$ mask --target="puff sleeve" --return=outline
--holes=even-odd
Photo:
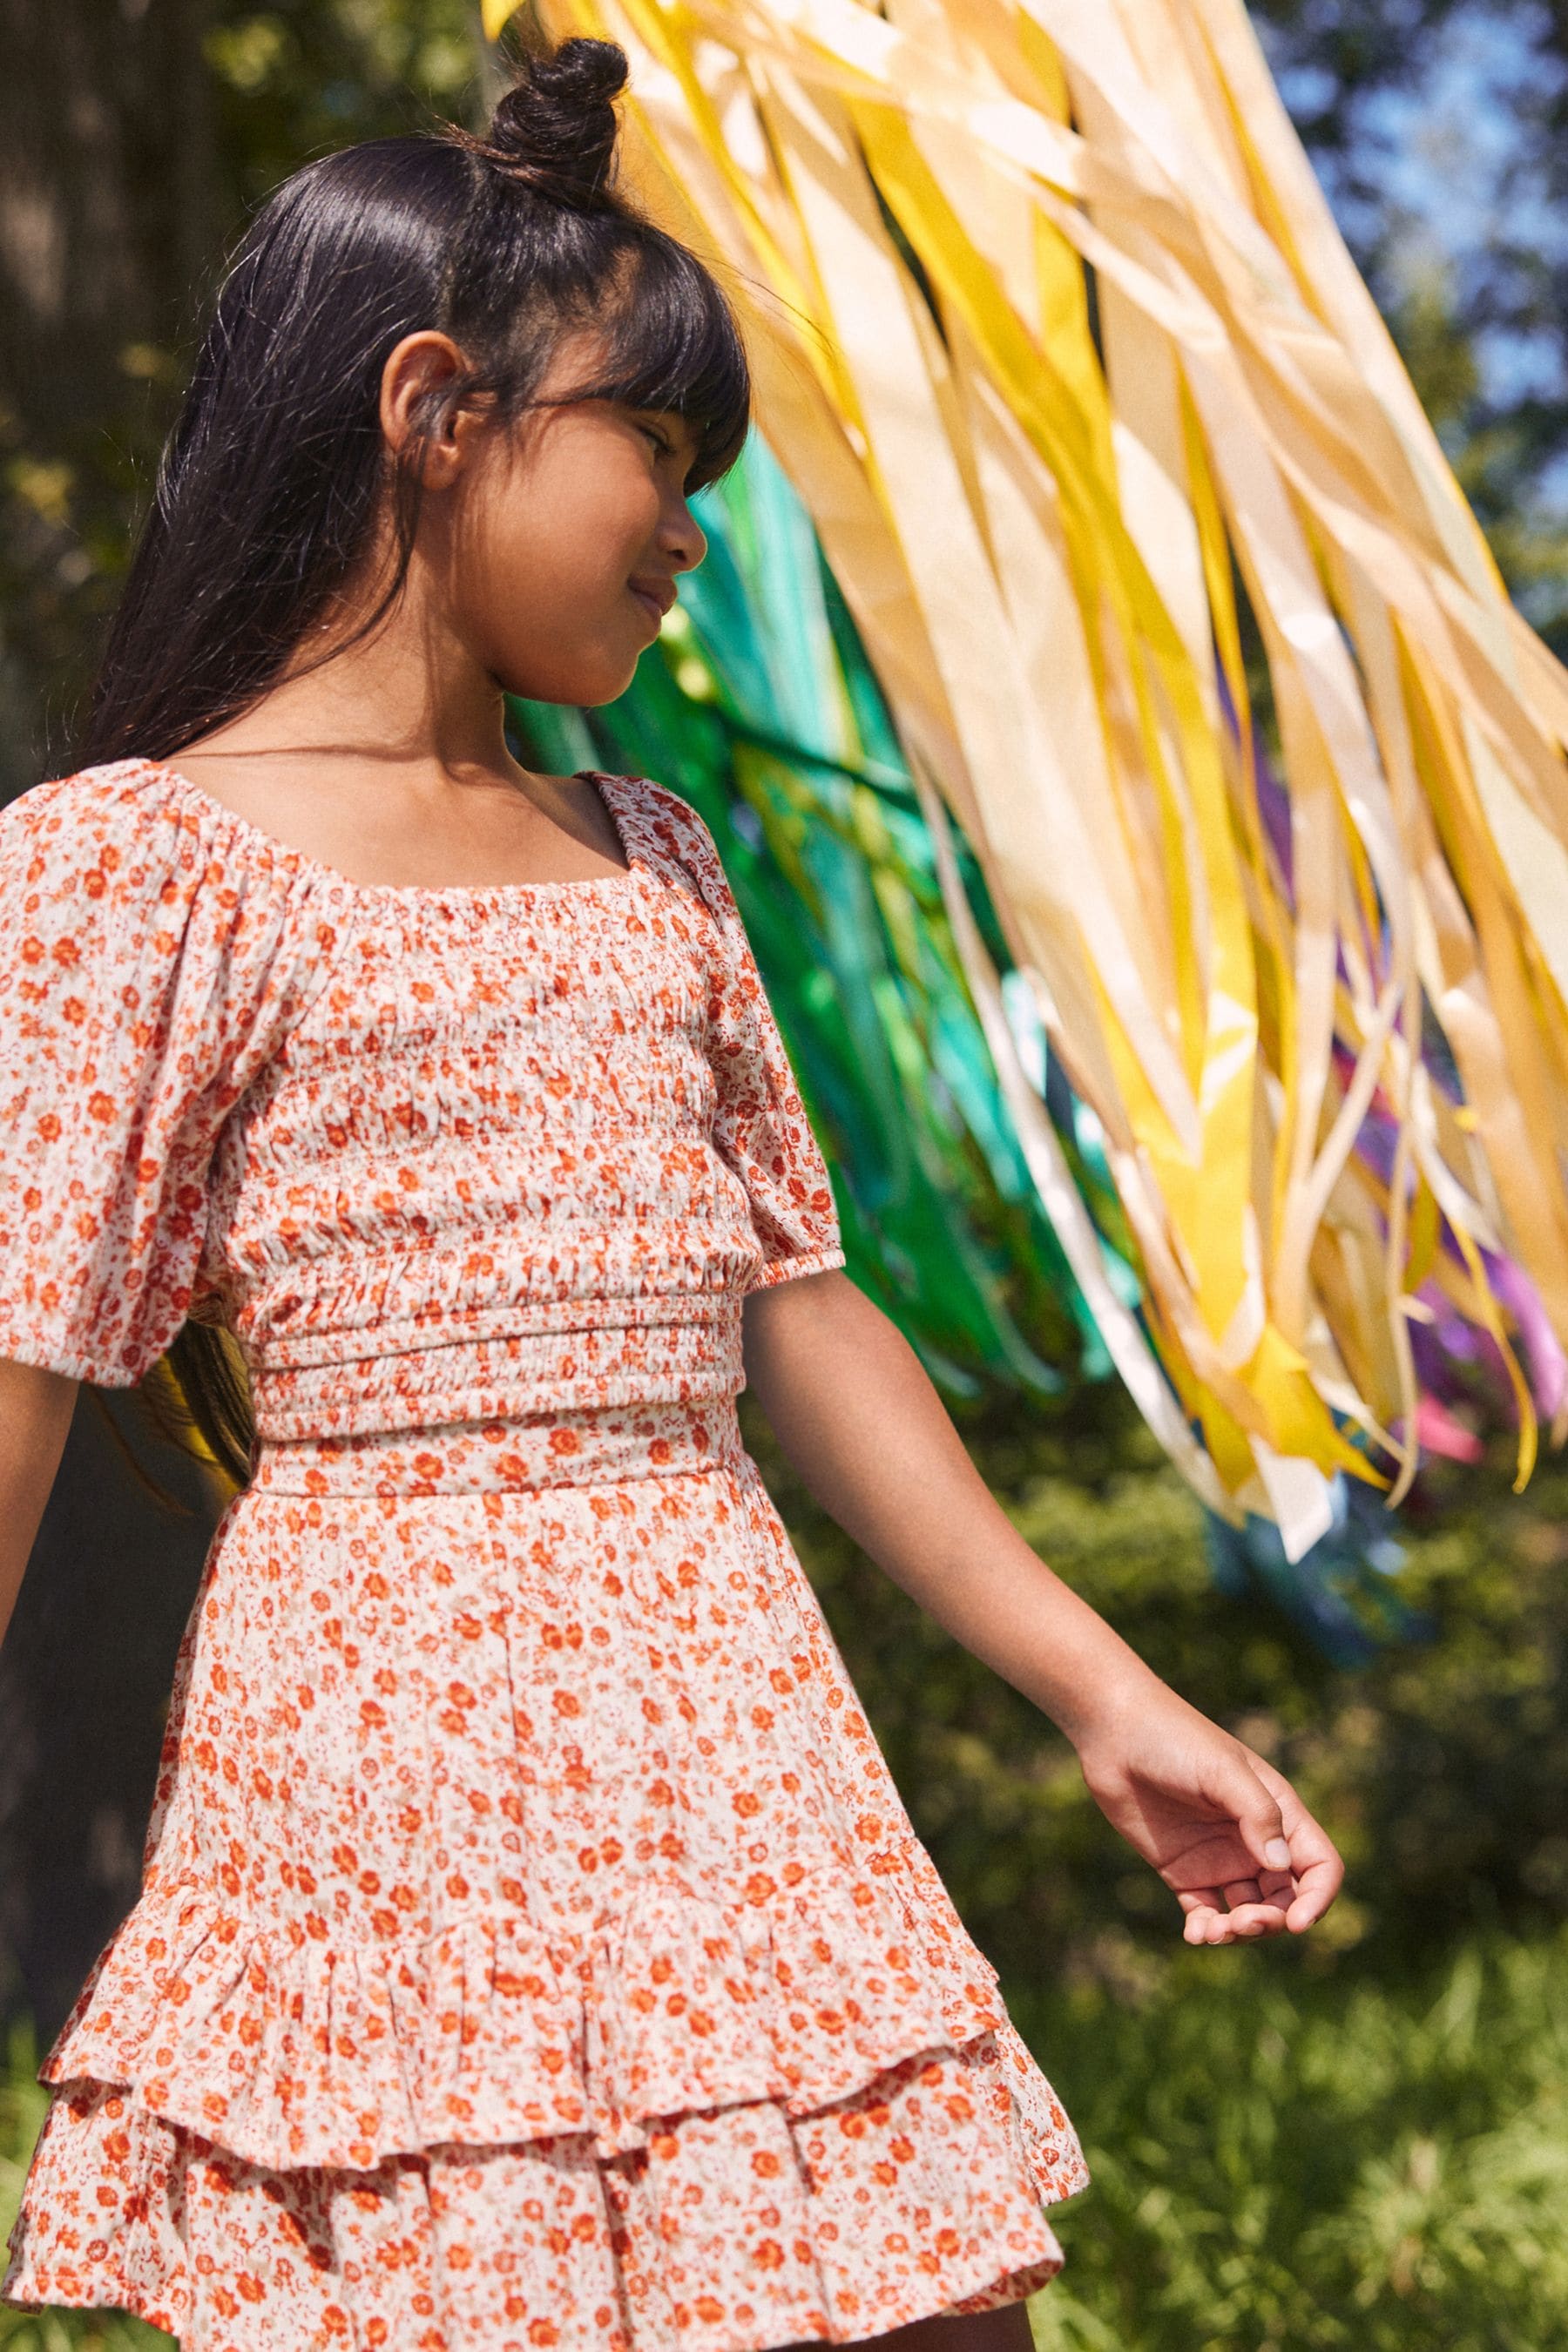
[[[231,873],[200,817],[151,782],[144,763],[122,764],[36,786],[0,811],[0,1356],[110,1387],[134,1384],[165,1349],[187,1316],[205,1234],[208,1171],[219,1130],[290,1010],[279,976],[289,905],[279,877]]]
[[[673,806],[680,859],[697,885],[709,919],[710,942],[706,1043],[716,1087],[713,1147],[745,1187],[763,1257],[747,1288],[753,1291],[797,1276],[844,1266],[846,1260],[832,1186],[825,1159],[807,1116],[745,929],[711,833],[692,805],[660,788],[666,804]]]

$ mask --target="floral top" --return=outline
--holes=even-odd
[[[624,873],[563,883],[433,887],[357,884],[270,838],[168,767],[137,759],[37,786],[0,813],[0,925],[12,947],[0,979],[0,1355],[111,1387],[136,1382],[190,1317],[226,1321],[243,1346],[262,1440],[417,1428],[453,1418],[733,1392],[737,1293],[844,1263],[833,1194],[710,829],[679,794],[642,776],[595,776],[629,864]],[[559,1333],[581,1334],[564,1380]]]

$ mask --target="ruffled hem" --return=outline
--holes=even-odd
[[[194,1887],[147,1892],[100,1960],[40,2072],[50,2084],[89,2080],[130,2086],[141,2105],[261,2166],[361,2168],[455,2141],[481,2147],[584,2132],[602,2157],[647,2145],[651,2119],[773,2099],[796,2116],[832,2104],[915,2052],[963,2044],[1006,2021],[994,1971],[957,1927],[925,1918],[895,1885],[838,1882],[784,1891],[760,1874],[752,1900],[726,1906],[675,1882],[649,1881],[589,1936],[546,1936],[522,1916],[469,1916],[424,1939],[343,1944],[318,1914],[258,1931]]]
[[[803,2336],[797,2322],[780,2318],[760,2339],[749,2325],[744,2336],[730,2336],[713,2345],[711,2352],[785,2352],[801,2342],[854,2343],[866,2341],[917,2320],[975,2315],[1030,2297],[1048,2284],[1063,2267],[1064,2256],[1052,2231],[1042,2225],[1051,2249],[1036,2262],[994,2276],[993,2257],[983,2260],[981,2273],[987,2284],[952,2297],[945,2283],[924,2292],[911,2286],[906,2302],[868,2328],[862,2315],[856,2315],[834,2333],[821,2328]],[[30,2314],[59,2307],[121,2312],[169,2336],[179,2330],[183,2352],[195,2352],[210,2339],[196,2339],[180,2321],[162,2289],[150,2291],[108,2269],[95,2271],[89,2280],[75,2270],[56,2274],[23,2269],[17,2276],[29,2282],[26,2292],[0,2294],[0,2303]],[[331,2328],[310,2339],[294,2339],[300,2352],[308,2345],[339,2352],[353,2339],[343,2329]],[[560,2333],[537,2333],[539,2322],[531,2322],[527,2345],[562,2346]],[[483,2352],[521,2352],[521,2342],[508,2338],[499,2347],[489,2338]],[[619,2336],[604,2339],[604,2352],[628,2352],[628,2338]],[[240,2340],[226,2330],[222,2352],[237,2352]],[[408,2340],[425,2351],[429,2331]],[[190,2281],[181,2273],[177,2292],[187,2297]],[[438,2340],[445,2352],[453,2340],[444,2333]],[[683,2334],[678,2352],[685,2352],[690,2337]],[[402,2352],[387,2336],[388,2352]]]
[[[100,2084],[62,2092],[51,2107],[13,2234],[4,2299],[17,2305],[120,2306],[177,2336],[187,2352],[324,2352],[360,2343],[409,2352],[756,2352],[805,2341],[850,2342],[943,2312],[981,2311],[1030,2294],[1054,2275],[1063,2259],[1045,2210],[1087,2179],[1070,2126],[1010,2025],[964,2045],[912,2054],[834,2105],[798,2118],[775,2101],[664,2120],[641,2147],[597,2159],[585,2135],[501,2147],[460,2146],[386,2159],[374,2170],[267,2172]]]

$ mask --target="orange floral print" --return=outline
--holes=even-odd
[[[868,2336],[930,2314],[1016,2300],[1060,2264],[1046,2209],[1086,2179],[1077,2140],[909,1822],[817,1604],[740,1433],[742,1300],[750,1289],[845,1264],[832,1191],[711,835],[688,803],[646,777],[594,775],[627,863],[585,881],[444,890],[357,885],[263,835],[165,766],[129,761],[36,788],[0,814],[0,1355],[111,1386],[139,1379],[190,1315],[226,1320],[247,1355],[258,1426],[251,1476],[217,1527],[182,1650],[139,1901],[95,1969],[41,2071],[56,2092],[27,2179],[3,2291],[12,2303],[121,2305],[205,2352],[384,2345],[395,2352],[713,2352]]]

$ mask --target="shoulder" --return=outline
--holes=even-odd
[[[144,761],[129,760],[38,782],[0,809],[0,862],[10,879],[96,897],[110,887],[121,891],[155,874],[163,881],[172,869],[200,870],[205,852],[199,815],[187,805],[171,772]]]
[[[40,838],[67,834],[84,838],[99,833],[107,837],[129,826],[178,823],[189,814],[182,809],[181,780],[174,771],[150,761],[136,759],[93,766],[35,783],[0,808],[0,832],[21,831]]]
[[[172,771],[140,760],[90,768],[34,785],[0,810],[0,1016],[74,1020],[89,1012],[155,1006],[220,1038],[291,1015],[328,969],[307,890],[232,834],[220,809]]]
[[[700,812],[676,791],[645,775],[630,779],[637,795],[637,813],[646,833],[667,856],[683,867],[697,885],[704,900],[716,911],[728,913],[731,901],[727,877],[711,830]]]
[[[165,911],[187,919],[205,907],[222,919],[261,913],[271,901],[280,908],[289,893],[290,877],[285,862],[255,855],[228,814],[172,769],[143,758],[90,767],[33,785],[0,810],[0,888],[14,907],[18,891],[29,911],[68,904],[106,919],[118,910],[141,919]]]

